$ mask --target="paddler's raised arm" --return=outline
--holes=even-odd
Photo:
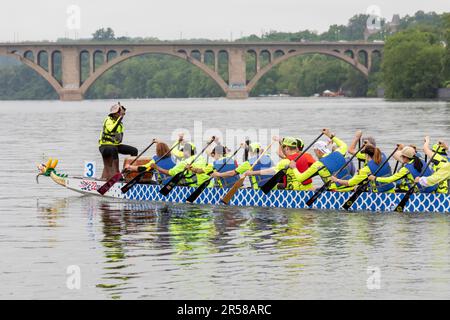
[[[363,131],[360,130],[356,131],[355,136],[350,145],[348,149],[348,152],[353,155],[356,153],[357,149],[357,145],[360,140],[362,136],[362,132]]]
[[[430,148],[430,136],[425,136],[424,141],[423,150],[426,155],[431,158],[434,154],[436,150],[440,149],[438,153],[433,157],[435,157],[434,159],[438,161],[446,161],[444,157],[442,157],[441,151],[445,152],[449,149],[448,145],[444,142],[440,140],[435,146],[434,144],[433,148]]]
[[[338,138],[328,129],[323,129],[323,131],[322,132],[334,143],[339,147],[334,151],[337,151],[343,155],[345,156],[348,150],[348,146],[345,142]]]
[[[175,158],[180,160],[184,158],[184,154],[183,151],[178,149],[179,148],[175,148],[172,150],[172,154]],[[178,135],[178,140],[173,143],[172,147],[176,146],[178,143],[179,147],[184,141],[184,133],[180,132]]]

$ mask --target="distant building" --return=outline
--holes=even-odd
[[[396,15],[393,15],[392,21],[386,24],[386,28],[390,33],[394,33],[398,31],[399,30],[400,22],[400,18],[399,14],[394,14]]]

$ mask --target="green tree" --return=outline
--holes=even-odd
[[[384,50],[384,57],[382,65],[383,79],[385,87],[385,93],[387,97],[396,99],[403,98],[434,98],[439,87],[442,81],[442,64],[444,49],[440,43],[438,37],[433,34],[415,29],[398,32],[387,40]]]
[[[115,35],[113,30],[112,29],[108,27],[109,28],[102,28],[97,30],[92,34],[93,40],[98,41],[106,41],[113,40],[115,39]]]
[[[446,13],[442,15],[442,20],[445,45],[445,51],[443,65],[443,75],[445,82],[446,82],[450,81],[450,13]]]

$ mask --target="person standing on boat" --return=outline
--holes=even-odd
[[[338,147],[334,151],[330,151],[328,142],[318,141],[314,146],[314,152],[318,160],[308,168],[309,169],[302,173],[297,168],[295,162],[291,162],[290,166],[294,171],[295,178],[298,183],[302,183],[307,180],[318,174],[325,184],[329,180],[331,176],[341,168],[346,162],[345,156],[348,148],[347,144],[338,138],[327,129],[323,129],[322,132]],[[339,173],[337,177],[344,180],[352,178],[352,176],[347,166],[346,168]],[[338,183],[332,183],[329,188],[329,190],[340,190],[342,186]]]
[[[447,154],[448,146],[445,142],[440,142],[434,145],[430,149],[430,137],[426,136],[424,140],[424,147],[423,145],[424,153],[430,158],[434,156],[432,155],[436,152],[432,161],[432,168],[436,173],[444,167],[450,160]],[[448,193],[448,180],[444,180],[439,183],[437,193]]]
[[[111,107],[108,117],[104,120],[103,127],[99,141],[99,150],[102,156],[104,167],[101,179],[107,180],[119,172],[119,154],[123,154],[133,156],[137,156],[138,150],[134,147],[128,145],[122,144],[124,129],[122,121],[126,113],[126,108],[119,103]]]
[[[260,153],[264,151],[259,143],[255,142],[248,145],[248,150],[250,158],[246,160],[234,170],[227,171],[223,172],[213,172],[210,177],[219,178],[234,177],[245,173],[249,170],[259,157]],[[250,184],[253,189],[258,189],[273,175],[261,175],[257,176],[250,176]],[[255,166],[252,170],[261,170],[270,168],[274,165],[269,155],[265,154]]]
[[[266,169],[249,171],[245,173],[248,176],[273,175],[287,167],[286,176],[284,180],[281,184],[282,188],[290,190],[309,190],[313,188],[312,179],[307,179],[300,184],[295,178],[295,177],[293,168],[288,167],[292,161],[296,166],[295,168],[304,173],[315,161],[312,156],[306,153],[295,162],[294,161],[299,155],[304,146],[302,141],[293,137],[285,137],[280,140],[277,136],[273,139],[280,141],[279,154],[281,159],[275,167]]]
[[[409,146],[404,147],[400,145],[397,157],[403,162],[404,166],[396,173],[390,176],[386,177],[378,177],[371,175],[367,178],[371,181],[379,183],[392,183],[405,177],[412,185],[414,183],[416,178],[420,176],[422,171],[428,163],[418,157],[414,148]],[[418,185],[418,191],[424,193],[429,193],[436,192],[439,186],[423,187],[422,185]],[[422,176],[426,177],[433,175],[433,170],[430,168],[426,168],[425,172]]]
[[[360,169],[358,173],[354,175],[351,179],[347,180],[340,179],[336,177],[332,176],[331,179],[334,182],[344,186],[349,186],[351,190],[357,185],[368,177],[368,176],[377,171],[380,166],[386,159],[386,155],[382,153],[379,149],[374,146],[368,143],[361,152],[361,153],[367,161],[364,167]],[[386,192],[393,193],[395,190],[395,183],[389,183],[385,184],[378,182],[371,182],[370,188],[372,192]],[[387,162],[380,171],[377,173],[376,177],[382,177],[391,176],[392,172],[391,168]]]
[[[149,171],[154,163],[158,162],[159,167],[165,170],[169,170],[175,167],[176,163],[174,158],[169,152],[170,150],[168,145],[163,142],[157,141],[156,149],[156,153],[150,161],[144,165],[140,166],[133,166],[127,165],[126,169],[133,172],[137,171],[138,172]],[[167,175],[160,172],[158,172],[156,180],[159,184],[166,184],[170,180],[170,176]]]
[[[203,168],[206,173],[207,171],[207,164],[206,160],[203,156],[199,156],[191,166],[190,164],[196,157],[196,146],[190,142],[186,142],[182,148],[184,155],[184,159],[177,163],[175,166],[168,170],[163,168],[158,162],[158,164],[152,163],[150,167],[156,170],[160,173],[173,177],[178,173],[182,172],[187,169],[184,174],[183,182],[179,185],[194,187],[198,186],[210,178],[208,174],[203,172]],[[202,169],[202,173],[196,173],[197,169]]]

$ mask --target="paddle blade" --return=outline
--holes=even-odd
[[[276,184],[280,182],[286,174],[286,171],[284,170],[280,170],[267,181],[260,189],[267,195],[276,185]]]
[[[306,203],[308,206],[312,206],[312,205],[323,192],[327,190],[331,182],[329,181],[323,185]]]
[[[409,200],[412,193],[411,190],[415,190],[414,189],[410,189],[405,195],[395,209],[396,212],[403,212],[406,205]]]
[[[179,172],[181,173],[178,173],[174,176],[171,179],[168,183],[161,188],[159,192],[163,195],[166,196],[170,193],[174,186],[175,187],[183,177],[183,172]]]
[[[140,182],[142,178],[145,174],[145,172],[142,172],[136,176],[130,181],[121,188],[122,193],[127,193],[132,187]]]
[[[348,210],[349,210],[351,206],[352,206],[362,193],[363,192],[364,192],[368,184],[364,183],[359,186],[358,187],[348,200],[347,200],[343,206],[343,209]]]
[[[186,202],[193,203],[200,195],[206,188],[209,184],[211,180],[212,179],[209,179],[204,182],[196,189],[194,191],[186,200]]]
[[[102,195],[103,195],[116,183],[122,178],[122,173],[117,173],[112,177],[103,185],[96,191]]]
[[[245,176],[238,180],[228,192],[221,200],[222,203],[227,204],[228,204],[239,188],[243,185],[245,178]]]

